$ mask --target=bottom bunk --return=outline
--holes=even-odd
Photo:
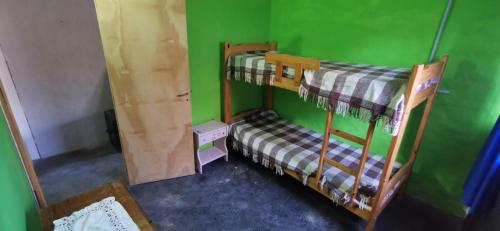
[[[229,140],[231,146],[237,151],[268,168],[275,169],[276,173],[282,175],[286,172],[294,172],[305,185],[310,185],[316,176],[319,163],[323,139],[322,135],[313,131],[280,118],[273,110],[263,110],[247,116],[231,125]],[[327,194],[336,203],[344,205],[351,201],[351,196],[355,180],[354,176],[336,167],[325,164],[322,173],[319,188],[323,194]],[[354,200],[355,205],[362,210],[371,210],[371,199],[376,193],[383,170],[385,161],[384,157],[370,153],[365,164],[358,195]],[[334,160],[355,171],[357,169],[362,150],[337,140],[330,139],[327,158]],[[400,163],[395,162],[392,174],[396,173],[401,167]]]

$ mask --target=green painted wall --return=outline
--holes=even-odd
[[[475,159],[500,113],[500,29],[500,2],[495,0],[456,0],[454,4],[443,38],[442,43],[438,51],[438,55],[449,54],[450,60],[442,87],[451,91],[450,95],[439,95],[433,111],[419,159],[416,163],[409,187],[409,191],[414,195],[425,198],[439,206],[458,213],[461,205],[462,186]]]
[[[269,35],[270,7],[270,0],[254,0],[246,2],[230,0],[187,0],[188,43],[189,47],[190,76],[192,96],[193,123],[197,124],[212,119],[221,119],[222,111],[222,93],[223,87],[221,65],[222,67],[222,50],[224,41],[229,41],[233,43],[242,43],[268,41]],[[241,111],[246,109],[259,107],[263,102],[263,90],[259,87],[241,82],[235,82],[232,87],[234,100],[233,107],[234,111]]]
[[[468,172],[488,133],[500,112],[500,44],[500,29],[499,2],[492,0],[459,0],[454,4],[438,55],[450,54],[450,62],[444,79],[442,88],[451,90],[451,94],[447,95],[440,94],[434,108],[423,143],[408,186],[408,192],[412,195],[429,202],[454,214],[462,215],[464,211],[461,204],[462,187]],[[415,63],[421,63],[427,60],[438,26],[440,18],[446,4],[445,0],[434,0],[402,1],[396,0],[362,1],[320,0],[312,1],[290,0],[272,0],[270,37],[278,42],[279,51],[306,56],[374,64],[408,67]],[[299,102],[296,94],[276,89],[275,108],[284,117],[319,131],[323,130],[326,113],[319,111],[313,104]],[[367,126],[351,118],[340,118],[337,115],[334,126],[363,135]],[[399,160],[405,160],[415,133],[418,119],[412,117]],[[391,136],[378,131],[372,151],[385,154]],[[418,108],[415,114],[420,115],[423,108]]]
[[[211,119],[220,119],[222,114],[222,94],[221,67],[222,41],[230,41],[234,43],[276,40],[280,51],[299,55],[364,63],[409,67],[413,64],[425,62],[430,52],[440,19],[446,4],[446,0],[414,0],[410,1],[388,0],[355,1],[325,0],[306,1],[300,0],[258,0],[245,2],[230,0],[187,0],[188,32],[193,109],[193,119],[195,124]],[[468,172],[488,133],[500,111],[500,44],[500,15],[496,11],[500,5],[494,0],[457,0],[454,5],[437,55],[450,54],[450,62],[442,86],[452,92],[447,95],[439,95],[429,122],[428,128],[407,189],[410,194],[455,214],[463,214],[461,199],[462,187]],[[321,132],[323,128],[326,114],[310,103],[301,102],[295,93],[275,89],[275,108],[283,117]],[[262,89],[239,81],[233,88],[234,106],[238,111],[260,105],[263,99]],[[354,119],[336,117],[335,126],[363,136],[367,125]],[[399,160],[405,162],[419,119],[412,117],[408,130],[409,135],[405,139]],[[391,137],[383,132],[376,132],[373,151],[384,155]],[[422,110],[418,108],[414,117],[418,117]]]
[[[412,64],[426,62],[444,5],[443,1],[428,0],[422,1],[366,1],[362,3],[358,1],[324,0],[309,1],[293,0],[273,0],[271,10],[271,38],[278,41],[278,51],[287,53],[319,58],[393,66],[411,67]],[[313,103],[298,102],[296,93],[276,89],[276,109],[282,116],[321,132],[324,128],[326,112],[319,111]],[[337,116],[334,123],[336,127],[348,130],[358,135],[363,136],[368,125],[351,118],[342,118]],[[372,151],[384,154],[391,137],[384,132],[376,132]]]
[[[235,43],[277,40],[280,51],[307,56],[383,65],[406,66],[426,60],[445,4],[444,0],[399,1],[395,0],[358,2],[321,0],[312,1],[290,0],[256,0],[244,2],[229,0],[187,0],[188,33],[193,111],[193,120],[195,124],[211,119],[220,119],[222,110],[221,53],[223,40]],[[455,4],[438,54],[450,54],[450,63],[442,86],[452,92],[448,95],[439,95],[428,128],[408,189],[411,194],[457,214],[462,212],[460,199],[462,185],[475,157],[500,111],[500,43],[500,29],[500,16],[497,11],[499,2],[493,0],[461,0]],[[38,230],[40,226],[36,205],[2,115],[0,119],[0,205],[0,230]],[[313,104],[300,102],[295,94],[276,89],[275,109],[286,118],[319,131],[323,129],[325,113],[317,110]],[[262,105],[262,89],[245,83],[234,83],[235,111]],[[335,119],[335,125],[362,135],[366,125],[350,118]],[[372,151],[383,153],[390,137],[384,133],[376,132],[376,144]],[[410,133],[415,131],[416,120],[411,122]]]
[[[0,230],[10,230],[14,231],[29,230],[40,230],[41,228],[38,212],[38,209],[18,155],[5,119],[0,108],[0,206]]]

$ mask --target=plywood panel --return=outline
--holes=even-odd
[[[95,0],[96,9],[115,108],[120,131],[121,140],[130,183],[134,184],[187,175],[194,174],[194,162],[189,83],[186,29],[185,2],[177,0]]]

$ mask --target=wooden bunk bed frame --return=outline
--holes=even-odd
[[[366,230],[373,230],[378,216],[394,197],[402,192],[416,158],[436,95],[440,80],[437,84],[419,92],[417,86],[437,76],[441,79],[447,63],[448,57],[444,56],[437,62],[429,64],[418,64],[413,66],[404,96],[404,103],[405,107],[399,131],[391,140],[381,178],[375,196],[368,202],[371,207],[371,211],[361,209],[356,206],[353,199],[347,204],[341,206],[367,221]],[[224,85],[224,122],[229,124],[262,109],[256,109],[232,115],[231,106],[231,80],[226,78],[226,70],[228,58],[234,54],[255,51],[266,51],[265,58],[267,63],[275,64],[276,68],[274,84],[267,87],[266,109],[272,109],[272,86],[293,91],[298,91],[304,69],[319,70],[321,62],[317,59],[273,53],[267,51],[275,51],[277,47],[276,41],[266,44],[246,44],[236,45],[226,42],[224,46],[224,67],[223,71]],[[330,199],[329,193],[319,187],[324,164],[330,164],[356,177],[351,198],[356,198],[361,178],[376,122],[370,122],[365,138],[356,136],[340,130],[332,128],[334,112],[328,111],[326,122],[323,142],[319,164],[315,177],[308,180],[306,185]],[[338,162],[325,158],[327,151],[330,135],[338,136],[363,146],[362,153],[357,171],[354,171]],[[391,176],[392,171],[405,131],[411,111],[426,100],[424,110],[410,155],[409,159],[395,174]],[[295,75],[293,79],[283,77],[283,67],[295,68]],[[284,169],[285,173],[301,182],[300,176],[295,172]]]

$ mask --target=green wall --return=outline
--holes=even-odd
[[[270,0],[254,0],[245,2],[230,0],[187,0],[187,14],[190,76],[192,96],[193,123],[196,124],[213,119],[221,119],[222,111],[222,96],[223,84],[221,71],[223,42],[228,41],[234,43],[263,42],[269,40]],[[263,89],[257,86],[241,82],[235,82],[232,87],[233,95],[233,111],[241,111],[246,109],[259,107],[263,102]]]
[[[40,230],[41,228],[38,212],[38,208],[35,201],[20,160],[13,142],[10,132],[3,114],[0,108],[0,206],[0,230],[10,230],[14,231],[29,230]]]
[[[412,64],[425,62],[432,47],[432,41],[436,32],[444,5],[443,1],[428,0],[414,1],[364,1],[361,5],[360,1],[323,0],[309,1],[293,0],[272,0],[271,23],[271,38],[278,41],[278,51],[287,53],[320,58],[392,66],[411,67]],[[323,132],[326,112],[319,111],[313,103],[300,102],[296,93],[282,90],[276,90],[275,108],[279,114],[295,122]],[[336,116],[334,123],[335,127],[353,132],[363,137],[368,125],[351,118],[343,118]],[[392,136],[382,132],[376,132],[372,151],[384,154]]]
[[[307,1],[295,0],[254,0],[245,2],[230,0],[187,0],[188,29],[193,115],[194,124],[213,119],[220,119],[222,112],[222,97],[221,64],[222,42],[229,41],[235,43],[277,40],[280,51],[307,56],[383,65],[404,66],[426,61],[446,0],[400,1],[396,0],[353,2],[355,1],[325,0]],[[438,54],[450,54],[450,62],[442,87],[451,91],[450,95],[439,95],[432,114],[423,144],[407,189],[411,194],[456,214],[463,213],[460,196],[465,178],[488,133],[500,111],[500,43],[500,15],[497,11],[499,4],[494,0],[461,0],[455,2]],[[0,122],[0,205],[0,230],[36,230],[40,228],[37,208],[4,119],[1,115]],[[323,129],[325,113],[315,108],[313,104],[301,102],[295,94],[275,89],[275,109],[284,117],[319,131]],[[234,83],[235,112],[263,104],[262,88],[243,83]],[[335,126],[363,135],[366,125],[350,118],[336,118]],[[383,153],[390,138],[386,133],[376,132],[376,144],[372,151]],[[415,131],[416,120],[411,120],[410,133]],[[403,150],[409,150],[407,143]]]
[[[493,0],[457,0],[454,5],[443,37],[442,44],[438,51],[438,55],[448,54],[450,58],[442,88],[451,90],[450,95],[439,95],[433,110],[419,158],[415,166],[409,190],[412,194],[427,199],[436,205],[456,213],[460,212],[462,187],[472,165],[500,113],[500,29],[500,2]]]
[[[455,3],[437,55],[450,54],[450,60],[442,88],[450,90],[449,95],[440,94],[434,108],[422,146],[407,189],[410,194],[457,215],[463,215],[464,211],[461,203],[462,187],[468,172],[488,133],[500,112],[500,70],[499,58],[500,24],[499,3],[492,0],[462,0]],[[342,1],[321,0],[311,1],[289,0],[272,0],[270,37],[278,42],[279,51],[313,57],[383,65],[409,67],[413,64],[425,62],[428,58],[441,16],[446,4],[445,0],[429,0],[407,1],[392,0],[378,1]],[[276,89],[275,108],[284,117],[319,131],[323,131],[326,113],[318,111],[312,103],[298,102],[296,94]],[[367,126],[351,118],[341,118],[337,115],[334,126],[363,135]],[[399,160],[404,162],[410,149],[419,119],[415,115],[411,120]],[[385,155],[391,136],[378,131],[372,151]],[[420,115],[423,108],[418,108],[415,114]]]
[[[413,64],[426,62],[447,0],[375,0],[367,1],[317,0],[313,1],[293,0],[260,0],[248,1],[216,0],[187,0],[188,32],[193,109],[193,119],[195,124],[211,119],[221,119],[222,108],[221,54],[223,41],[230,41],[234,43],[276,40],[280,51],[305,56],[373,64],[408,67]],[[464,215],[461,200],[462,186],[473,162],[500,111],[500,43],[500,24],[499,3],[493,0],[457,0],[454,5],[437,55],[450,54],[450,62],[441,88],[450,90],[450,94],[439,94],[429,122],[424,140],[407,189],[410,194],[457,215]],[[275,89],[275,108],[283,117],[321,132],[324,128],[326,113],[316,108],[314,104],[302,102],[295,93]],[[262,103],[262,89],[238,81],[233,88],[236,110],[258,106]],[[399,160],[405,162],[423,108],[418,108],[411,119]],[[334,123],[336,127],[363,135],[367,125],[356,120],[337,116]],[[391,137],[385,133],[377,131],[375,135],[375,142],[371,151],[384,155]]]

